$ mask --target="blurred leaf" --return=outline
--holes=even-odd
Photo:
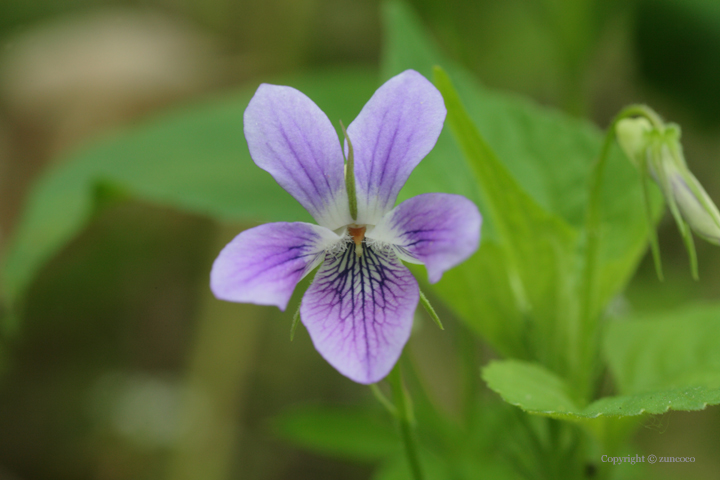
[[[482,335],[504,356],[529,359],[530,353],[524,337],[519,335],[527,326],[526,320],[511,289],[506,269],[505,252],[496,241],[483,239],[477,252],[461,265],[445,272],[441,281],[430,287],[476,332]]]
[[[556,418],[575,420],[605,416],[623,417],[644,414],[661,414],[671,410],[685,411],[702,410],[708,405],[720,404],[720,374],[710,375],[702,377],[690,377],[672,387],[666,387],[640,393],[602,398],[583,408],[575,404],[569,394],[570,390],[565,381],[539,364],[514,360],[492,362],[484,368],[482,374],[491,389],[500,394],[505,401],[531,413],[544,415]]]
[[[653,315],[628,321],[616,320],[609,323],[604,340],[604,353],[619,390],[622,394],[632,394],[693,385],[717,384],[720,377],[720,304],[687,308],[683,310]]]
[[[579,232],[584,228],[591,169],[600,151],[602,134],[591,124],[536,105],[524,99],[485,89],[466,72],[441,55],[415,15],[403,2],[391,1],[384,5],[384,20],[387,33],[382,68],[383,76],[387,77],[411,67],[429,77],[434,65],[440,65],[449,73],[470,119],[494,153],[517,183],[538,206]],[[595,314],[626,284],[646,248],[647,236],[640,185],[637,174],[615,146],[611,152],[605,172],[602,194],[602,221],[599,244],[600,252]],[[495,299],[461,299],[457,291],[472,291],[476,296],[484,297],[486,291],[505,298],[511,295],[507,275],[494,276],[503,272],[505,268],[493,268],[484,276],[473,271],[478,265],[492,263],[490,255],[483,259],[456,267],[435,288],[453,309],[460,305],[458,313],[477,330],[497,332],[508,329],[503,324],[506,316],[512,318],[518,314],[506,310],[504,318],[491,315],[499,305]],[[460,150],[443,132],[434,150],[421,164],[416,173],[432,171],[435,182],[453,186],[453,192],[465,195],[477,202],[483,214],[489,210],[472,184],[472,174],[462,160]],[[483,242],[497,239],[496,220],[485,215],[483,227]],[[409,194],[419,184],[410,181],[403,194]],[[504,352],[517,348],[510,345],[495,345]],[[658,193],[653,191],[653,200],[658,208],[661,203]],[[462,287],[458,284],[461,279],[472,284]],[[455,271],[468,270],[467,275]],[[486,311],[485,305],[495,305]]]
[[[98,204],[105,203],[107,195],[101,192],[112,191],[115,197],[121,192],[140,199],[212,217],[222,221],[241,221],[245,222],[310,220],[309,216],[267,173],[256,167],[250,158],[243,135],[242,114],[257,86],[253,85],[233,95],[168,113],[86,147],[81,151],[69,155],[39,179],[31,191],[25,209],[6,255],[2,278],[8,301],[15,304],[44,263],[55,254],[87,224]],[[333,121],[353,119],[377,86],[377,77],[371,69],[346,69],[314,73],[283,79],[278,83],[293,85],[311,97]]]
[[[382,420],[383,417],[365,410],[333,407],[313,407],[309,406],[286,411],[273,420],[276,433],[281,437],[303,448],[331,456],[354,460],[372,460],[383,459],[396,454],[402,449],[399,437],[390,423]]]

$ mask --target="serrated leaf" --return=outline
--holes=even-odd
[[[277,435],[301,447],[325,455],[347,459],[369,461],[387,458],[401,451],[400,439],[391,423],[384,420],[385,416],[375,414],[364,410],[349,408],[307,406],[287,411],[273,419],[273,426]]]
[[[492,362],[482,370],[482,375],[490,388],[499,394],[506,402],[515,405],[528,412],[561,419],[574,420],[589,419],[601,417],[622,417],[646,414],[661,414],[671,410],[685,411],[702,410],[708,405],[720,404],[720,375],[689,377],[685,385],[620,396],[604,397],[584,407],[580,407],[574,403],[569,394],[570,389],[563,379],[538,364],[513,360]]]

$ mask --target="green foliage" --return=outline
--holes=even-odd
[[[619,437],[629,431],[624,424],[597,417],[628,417],[677,410],[697,410],[720,403],[720,306],[701,307],[651,318],[609,321],[595,328],[610,300],[626,285],[647,245],[648,229],[659,215],[659,192],[649,191],[649,223],[644,218],[642,180],[609,139],[605,167],[597,170],[603,136],[594,126],[519,98],[488,90],[437,50],[413,13],[400,1],[384,4],[386,39],[381,70],[384,79],[411,67],[432,78],[442,93],[448,110],[447,126],[434,149],[412,175],[399,200],[427,192],[461,193],[477,203],[484,216],[481,247],[472,258],[447,273],[432,290],[475,332],[485,337],[506,360],[494,361],[482,370],[483,380],[508,403],[532,414],[596,425],[589,430]],[[310,221],[308,214],[251,160],[242,133],[242,114],[256,87],[252,85],[229,96],[171,112],[92,144],[57,163],[34,187],[6,255],[2,272],[3,296],[13,308],[19,306],[29,285],[50,258],[60,252],[107,204],[130,197],[229,222]],[[461,426],[436,410],[427,397],[416,399],[421,464],[430,478],[514,478],[506,462],[493,460],[510,434],[537,445],[516,447],[515,458],[538,456],[523,467],[531,474],[560,443],[557,438],[579,439],[577,426],[552,434],[561,422],[510,418],[520,411],[506,405],[479,408],[476,397],[464,401]],[[273,421],[276,434],[311,451],[347,459],[383,463],[375,479],[407,478],[409,473],[389,418],[367,410],[308,407],[285,412]],[[378,84],[376,72],[358,68],[309,73],[276,81],[295,86],[316,102],[334,122],[352,120]],[[600,346],[617,388],[617,396],[591,399],[600,366]],[[549,440],[533,438],[537,424],[546,425]],[[586,447],[569,440],[568,457]],[[421,390],[421,382],[414,378],[414,390]]]
[[[379,467],[372,478],[379,480],[409,479],[413,477],[399,441],[400,434],[391,423],[392,416],[376,409],[305,406],[287,410],[272,420],[273,431],[282,438],[312,452],[340,459],[379,463]],[[425,476],[430,479],[446,479],[471,480],[484,478],[505,479],[517,478],[512,469],[502,458],[497,458],[497,439],[505,434],[511,417],[503,406],[489,406],[483,409],[477,422],[458,426],[445,417],[438,417],[438,412],[421,397],[416,405],[417,424],[426,443],[436,446],[439,452],[421,448],[418,453]]]
[[[447,75],[442,70],[436,69],[436,84],[443,94],[448,111],[448,123],[455,134],[479,184],[486,207],[487,217],[495,225],[505,247],[507,260],[506,275],[510,277],[515,296],[515,308],[535,321],[538,328],[551,327],[551,331],[538,331],[538,340],[545,342],[559,336],[556,328],[552,328],[558,319],[569,315],[568,309],[573,305],[571,292],[565,280],[569,277],[576,239],[573,229],[557,216],[548,213],[523,191],[479,134],[464,109]],[[528,243],[527,238],[534,238]]]
[[[535,105],[526,100],[488,90],[438,52],[412,12],[400,2],[385,4],[386,44],[382,71],[386,77],[411,67],[429,76],[434,64],[445,68],[458,92],[452,101],[446,100],[449,111],[448,120],[461,148],[447,138],[447,129],[417,172],[433,171],[432,179],[476,201],[484,214],[483,238],[480,250],[470,260],[448,272],[434,289],[456,313],[507,357],[538,358],[556,370],[578,369],[559,358],[561,349],[579,345],[577,323],[578,276],[586,237],[585,228],[592,168],[600,152],[603,135],[590,124]],[[593,277],[590,316],[597,316],[613,296],[627,283],[647,245],[648,228],[643,219],[643,198],[637,173],[615,146],[610,151],[602,181],[597,270]],[[413,177],[404,192],[411,195],[421,182]],[[655,215],[659,214],[660,197],[653,190],[652,201]],[[469,164],[459,161],[464,153]]]
[[[527,411],[559,418],[577,419],[604,416],[630,416],[644,414],[660,414],[672,410],[702,410],[708,405],[720,404],[720,353],[717,348],[717,340],[720,336],[720,306],[712,305],[630,320],[616,320],[609,323],[604,342],[604,352],[620,395],[602,398],[583,408],[575,404],[565,381],[538,364],[514,360],[496,361],[483,369],[483,377],[491,388],[500,394],[506,401]]]
[[[585,232],[592,167],[600,152],[602,135],[587,124],[515,99],[489,92],[473,82],[467,74],[442,58],[426,39],[414,17],[400,4],[392,3],[386,10],[390,33],[385,65],[386,76],[408,67],[427,72],[433,62],[447,65],[458,91],[443,70],[437,70],[436,81],[448,108],[448,123],[479,185],[479,202],[485,215],[483,246],[472,259],[448,273],[435,289],[460,316],[484,335],[506,356],[536,360],[540,363],[511,360],[491,364],[482,373],[491,388],[501,394],[505,400],[530,412],[571,419],[662,413],[669,409],[696,410],[719,401],[713,374],[682,371],[679,376],[688,382],[664,386],[651,392],[621,391],[622,396],[605,398],[587,405],[578,397],[573,370],[594,370],[597,358],[583,364],[586,352],[573,355],[594,341],[580,337],[596,333],[581,330],[577,299],[584,293],[579,287],[586,236]],[[591,272],[588,317],[597,317],[610,299],[626,284],[647,244],[648,232],[644,214],[641,184],[630,163],[613,146],[602,174],[598,199],[600,225],[597,234],[597,271]],[[426,162],[442,161],[447,166],[454,151],[441,142]],[[656,191],[650,192],[652,217],[657,218],[660,202]]]

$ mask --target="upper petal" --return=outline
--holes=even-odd
[[[244,113],[244,131],[251,156],[257,165],[271,174],[278,183],[304,206],[319,224],[332,230],[351,222],[344,180],[344,162],[340,143],[335,130],[327,117],[311,99],[292,87],[261,84]]]
[[[325,250],[341,239],[335,233],[323,227],[306,223],[274,223],[262,225],[242,232],[226,245],[214,262],[211,272],[211,289],[217,298],[230,301],[279,306],[281,310],[285,309],[295,287],[302,277],[323,259]]]
[[[398,359],[410,335],[413,317],[419,298],[419,290],[416,280],[405,266],[400,263],[393,252],[376,250],[365,244],[363,255],[359,258],[355,253],[355,245],[351,242],[344,252],[337,256],[328,255],[304,297],[300,309],[302,319],[318,352],[342,374],[359,383],[368,384],[377,382],[388,374]]]
[[[418,72],[407,70],[389,80],[377,90],[347,130],[354,149],[356,188],[358,203],[358,224],[376,224],[394,205],[399,192],[413,170],[434,146],[441,131],[446,114],[446,110],[442,96],[436,88]]]
[[[479,245],[481,221],[481,216],[474,203],[462,196],[442,193],[431,193],[417,196],[403,202],[385,216],[375,229],[368,233],[368,237],[379,242],[395,245],[402,258],[409,261],[418,261],[426,265],[430,283],[438,282],[445,271],[462,262],[474,253]]]

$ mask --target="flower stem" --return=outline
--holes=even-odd
[[[390,384],[397,414],[396,416],[399,422],[400,433],[412,475],[413,480],[422,480],[424,479],[418,453],[418,447],[414,433],[414,421],[411,403],[408,392],[403,384],[400,364],[399,361],[388,376],[387,379]]]
[[[596,358],[598,321],[597,323],[596,303],[597,277],[596,269],[599,253],[599,244],[601,217],[601,195],[604,177],[604,173],[611,146],[615,138],[615,129],[618,122],[627,117],[640,116],[646,118],[654,126],[662,125],[662,120],[653,110],[643,105],[631,105],[622,110],[613,120],[607,131],[600,154],[595,164],[591,175],[590,196],[586,216],[586,224],[587,242],[584,258],[584,268],[581,287],[581,301],[580,316],[577,335],[571,343],[575,349],[575,367],[579,382],[579,400],[585,402],[589,400],[595,368],[589,364]],[[649,238],[654,253],[657,249],[654,227],[651,223],[648,227],[651,231]]]
[[[379,387],[377,383],[369,385],[371,391],[375,397],[392,416],[397,417],[398,415],[397,410],[390,400],[383,394]]]

